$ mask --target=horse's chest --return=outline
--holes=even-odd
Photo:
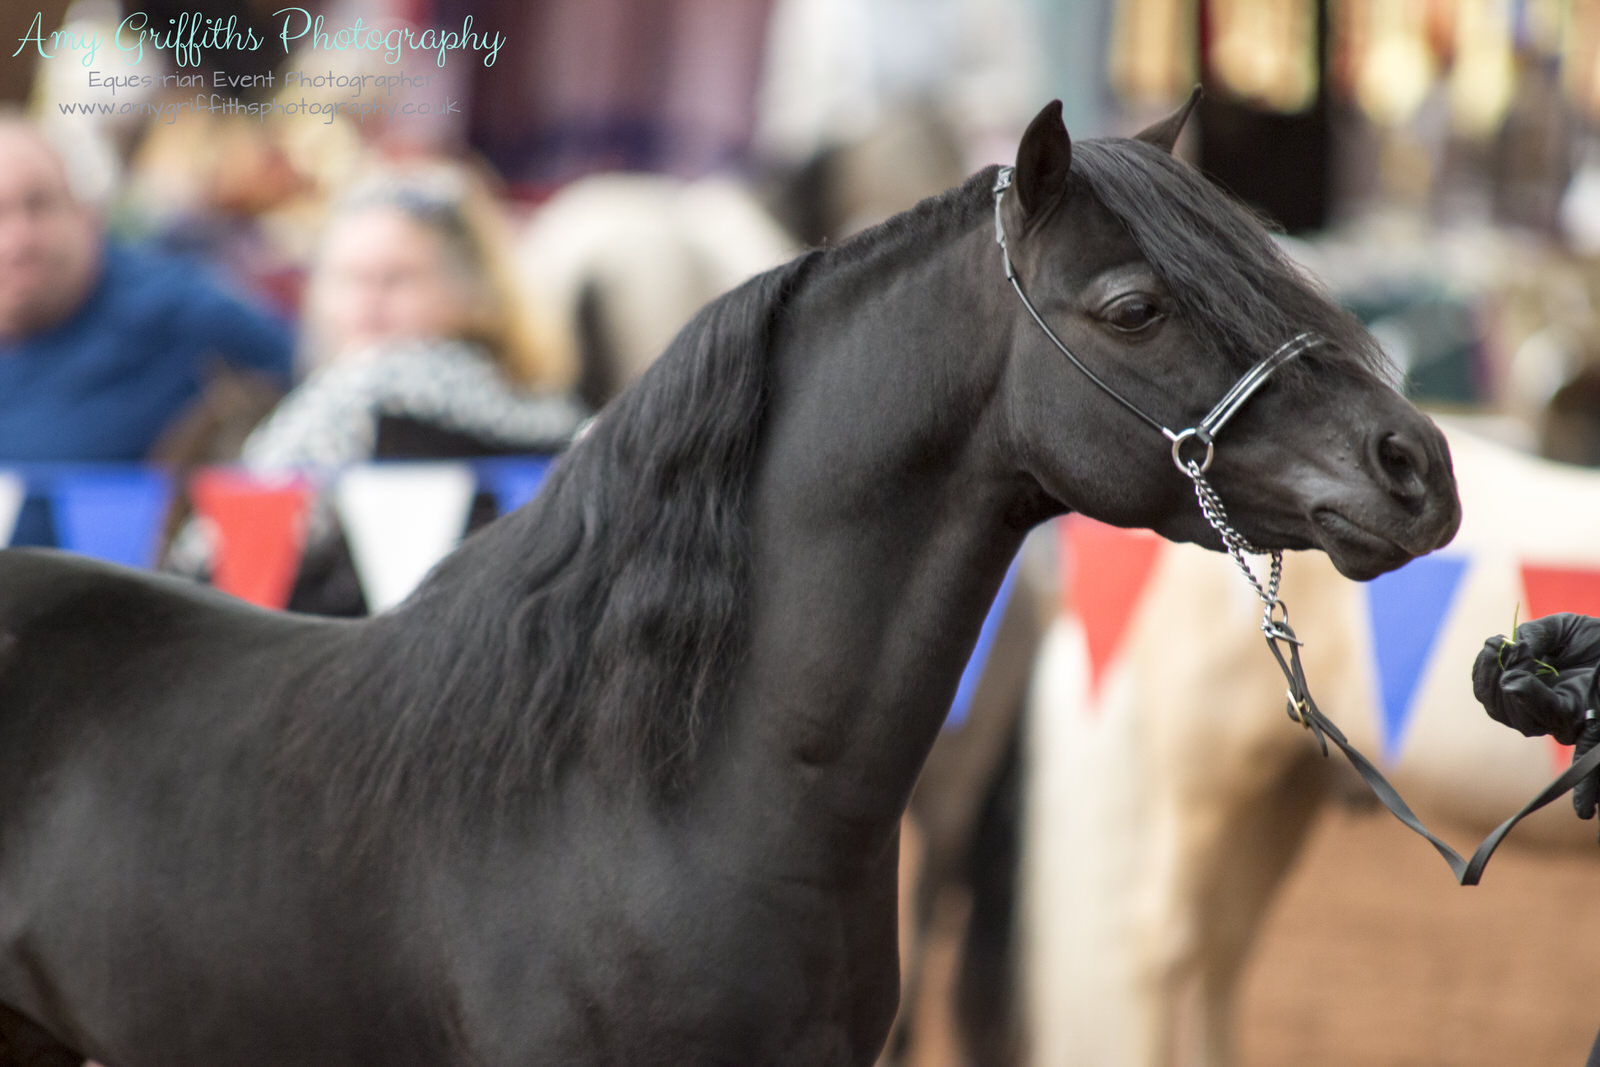
[[[676,866],[671,870],[611,872],[598,880],[578,877],[543,894],[542,917],[524,905],[505,927],[478,941],[485,954],[473,983],[484,1016],[516,1021],[515,1045],[531,1050],[560,1049],[559,1062],[577,1064],[737,1064],[743,1067],[852,1067],[872,1063],[893,1015],[898,979],[892,912],[886,919],[888,933],[863,942],[859,904],[811,886],[768,884]]]

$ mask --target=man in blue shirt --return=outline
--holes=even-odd
[[[219,363],[258,370],[288,385],[293,338],[286,324],[222,288],[194,264],[106,242],[98,211],[76,195],[64,161],[35,127],[16,117],[0,117],[0,463],[38,461],[129,461],[143,459],[163,429],[199,396],[208,370]],[[36,504],[21,520],[17,541],[39,540],[41,518]]]
[[[287,325],[224,290],[192,264],[104,242],[97,211],[74,196],[63,161],[38,132],[23,121],[0,119],[0,461],[136,460],[144,457],[164,426],[199,395],[207,368],[216,360],[258,369],[288,384],[292,340]]]

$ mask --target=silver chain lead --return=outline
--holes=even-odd
[[[1265,634],[1293,640],[1283,627],[1287,622],[1287,609],[1279,595],[1282,572],[1282,552],[1259,549],[1231,525],[1221,499],[1204,475],[1201,465],[1193,460],[1185,460],[1179,468],[1193,482],[1196,499],[1204,518],[1222,539],[1225,549],[1256,593],[1264,607],[1261,628]],[[1270,561],[1268,579],[1264,584],[1256,573],[1248,557],[1267,555]]]

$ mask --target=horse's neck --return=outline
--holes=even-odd
[[[887,277],[872,294],[853,289],[849,306],[875,310],[847,317],[828,290],[801,295],[823,306],[796,308],[789,321],[799,323],[777,346],[777,382],[753,490],[753,628],[749,659],[734,694],[732,731],[719,785],[766,798],[748,806],[754,836],[783,844],[785,863],[841,865],[883,856],[928,749],[937,734],[988,606],[1025,530],[1015,516],[1018,485],[998,461],[999,414],[984,407],[1001,337],[981,326],[994,288],[972,276],[973,235],[898,270],[860,270],[858,280]]]

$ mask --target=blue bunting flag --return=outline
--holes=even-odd
[[[1392,764],[1398,760],[1412,712],[1415,694],[1445,617],[1468,563],[1465,558],[1434,554],[1415,559],[1404,566],[1367,583],[1369,620],[1379,692],[1380,733],[1383,759]]]

